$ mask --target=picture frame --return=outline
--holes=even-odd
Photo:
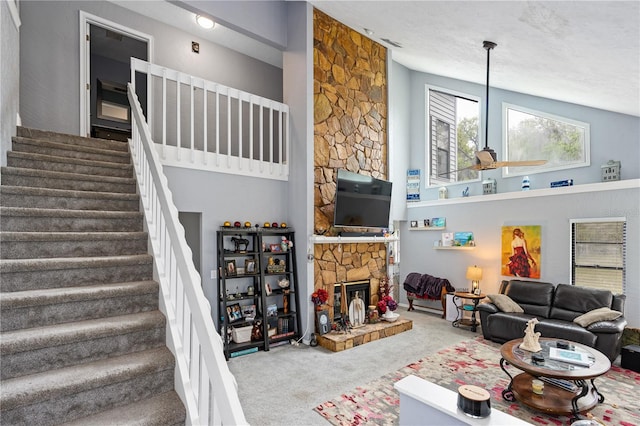
[[[271,252],[281,252],[281,245],[279,244],[270,244],[269,247]]]
[[[232,323],[243,319],[241,308],[239,303],[235,303],[227,306],[226,309],[229,322]]]
[[[256,315],[256,306],[257,305],[253,304],[252,305],[248,305],[242,306],[242,315],[245,320],[254,320]]]
[[[410,227],[413,228],[417,228],[418,226],[418,221],[416,220],[412,220],[410,223]]]
[[[245,273],[248,274],[254,274],[256,271],[256,263],[255,259],[246,259],[245,262]]]
[[[225,272],[226,276],[237,276],[237,271],[236,260],[234,259],[232,260],[226,260],[225,263]]]
[[[277,317],[278,313],[278,308],[276,304],[272,304],[267,306],[267,316],[270,317]]]
[[[481,293],[481,292],[480,288],[476,288],[473,292],[474,295],[480,295]]]

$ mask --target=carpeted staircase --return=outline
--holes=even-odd
[[[152,256],[148,254],[147,241],[127,143],[93,139],[23,128],[19,128],[8,156],[8,166],[2,168],[0,191],[0,419],[1,425],[100,424],[173,425],[185,423],[185,409],[174,390],[174,357],[165,345],[165,318],[158,308],[158,285],[152,278]]]

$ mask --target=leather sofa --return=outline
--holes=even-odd
[[[615,295],[609,291],[562,284],[555,286],[551,283],[520,280],[502,281],[499,292],[508,296],[523,309],[524,313],[503,312],[493,303],[484,301],[478,305],[482,330],[484,338],[501,343],[523,337],[528,321],[534,317],[539,321],[534,330],[541,333],[541,337],[557,338],[580,343],[595,348],[604,354],[613,362],[620,355],[623,331],[627,323],[624,314],[625,295]],[[596,322],[584,327],[572,322],[576,318],[592,310],[604,307],[620,312],[624,315],[614,320]]]

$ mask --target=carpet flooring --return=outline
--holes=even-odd
[[[491,393],[491,404],[493,409],[499,410],[534,424],[543,425],[568,425],[572,422],[568,417],[547,415],[527,408],[517,402],[510,403],[502,399],[501,392],[510,382],[499,366],[500,354],[500,345],[478,337],[473,340],[466,340],[381,377],[329,401],[316,406],[314,410],[333,425],[360,425],[365,424],[388,425],[398,424],[399,408],[399,395],[392,385],[397,381],[412,374],[454,391],[462,384],[471,384],[483,387]],[[608,373],[596,379],[596,384],[606,400],[592,409],[587,415],[602,424],[623,426],[640,425],[640,402],[638,398],[640,387],[640,374],[614,365]],[[520,371],[509,366],[512,376]]]

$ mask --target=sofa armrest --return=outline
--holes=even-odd
[[[620,317],[615,320],[609,321],[599,321],[589,325],[586,329],[593,333],[606,333],[610,334],[621,333],[625,330],[624,329],[627,324],[627,320],[623,317]]]
[[[487,302],[482,302],[477,305],[477,309],[478,311],[485,312],[491,314],[499,312],[499,310],[495,304]]]

